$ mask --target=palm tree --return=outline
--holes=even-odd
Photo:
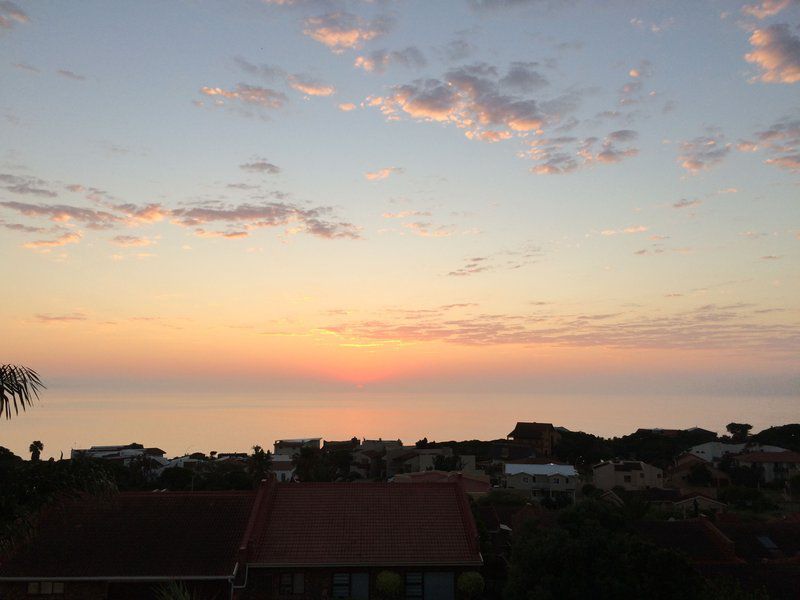
[[[33,403],[34,398],[39,399],[39,390],[45,388],[36,371],[27,367],[9,364],[0,364],[0,417],[4,414],[7,419],[11,417],[11,408],[13,404],[14,414],[18,414],[21,407],[23,411]]]
[[[31,442],[29,447],[29,451],[31,454],[31,461],[39,461],[42,452],[44,447],[42,442],[38,440]]]

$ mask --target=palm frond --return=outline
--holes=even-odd
[[[4,415],[7,419],[11,418],[11,409],[13,405],[14,414],[19,414],[20,409],[24,410],[33,404],[34,399],[39,400],[39,390],[46,388],[36,371],[24,366],[8,364],[1,364],[0,369],[0,416]]]

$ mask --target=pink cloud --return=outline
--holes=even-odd
[[[788,25],[781,23],[754,31],[750,37],[750,43],[754,50],[744,56],[748,62],[758,65],[762,72],[758,79],[763,82],[792,84],[800,81],[800,38],[792,33]]]

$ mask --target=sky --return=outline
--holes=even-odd
[[[268,435],[348,435],[362,416],[367,430],[397,436],[377,415],[407,409],[418,421],[404,433],[456,433],[453,417],[470,406],[482,406],[467,428],[472,435],[504,435],[508,421],[555,419],[609,435],[635,426],[722,424],[736,418],[764,423],[800,415],[800,2],[793,0],[729,1],[555,0],[280,0],[111,3],[2,0],[0,4],[0,246],[2,361],[37,368],[49,387],[39,405],[2,427],[9,447],[26,448],[30,436],[47,431],[57,449],[119,436],[158,437],[148,423],[131,418],[131,405],[170,412],[195,397],[211,423],[229,407],[227,444],[237,445],[236,428],[263,426]],[[703,398],[701,412],[671,409],[664,399]],[[214,431],[188,427],[180,446],[202,443],[188,438]]]

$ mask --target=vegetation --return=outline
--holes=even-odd
[[[760,432],[752,436],[751,440],[760,444],[776,446],[788,449],[796,452],[800,452],[800,424],[789,424],[787,425],[771,427]]]
[[[485,587],[485,583],[482,575],[475,571],[469,571],[460,574],[457,580],[456,587],[460,595],[464,598],[468,600],[480,597],[483,592]]]
[[[41,381],[37,372],[27,367],[9,364],[0,364],[0,416],[4,415],[7,419],[11,418],[11,410],[13,406],[14,414],[18,414],[20,409],[24,410],[33,403],[34,398],[38,400],[40,390],[46,387]]]
[[[382,600],[396,600],[401,597],[403,590],[403,579],[398,573],[391,571],[381,571],[376,578],[375,588],[378,597]]]

